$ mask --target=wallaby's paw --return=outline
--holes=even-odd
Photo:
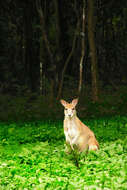
[[[71,154],[72,150],[71,149],[65,148],[65,153],[67,154]]]
[[[65,147],[65,151],[67,154],[71,154],[72,150],[70,145],[66,143]]]

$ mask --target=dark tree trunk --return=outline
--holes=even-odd
[[[51,46],[47,33],[46,29],[46,25],[44,11],[42,7],[42,3],[41,0],[36,0],[36,8],[39,15],[40,21],[41,30],[42,38],[43,42],[44,40],[46,50],[47,50],[48,59],[50,63],[49,62],[50,68],[51,69],[48,69],[47,73],[49,81],[50,81],[50,105],[53,105],[54,94],[54,90],[55,82],[54,83],[55,76],[56,66],[54,62],[53,52]],[[43,71],[43,65],[42,67],[42,73]],[[41,49],[42,51],[42,46]],[[40,53],[42,54],[41,51]]]
[[[82,33],[81,48],[81,56],[80,60],[79,73],[79,81],[78,92],[78,96],[80,96],[82,87],[82,79],[83,77],[82,78],[83,72],[83,64],[85,53],[85,32],[86,18],[86,14],[85,16],[86,13],[85,12],[86,8],[85,10],[86,5],[85,4],[85,0],[83,0],[83,4],[82,19]]]
[[[34,54],[32,40],[33,42],[33,37],[32,20],[32,13],[33,7],[31,1],[29,4],[28,0],[25,7],[25,13],[24,18],[25,24],[24,28],[25,27],[24,31],[25,35],[24,34],[25,42],[25,71],[26,83],[31,90],[32,91],[34,91],[36,87],[35,75],[34,60],[34,56],[33,56]]]
[[[62,22],[61,7],[61,2],[58,0],[54,0],[55,16],[56,33],[56,54],[55,61],[57,64],[56,70],[57,69],[55,76],[55,84],[54,88],[55,92],[55,95],[57,95],[58,87],[59,89],[59,84],[61,77],[61,69],[64,62],[62,61],[64,60],[63,57],[63,40],[61,30],[62,32]]]
[[[88,34],[89,46],[90,50],[91,62],[91,67],[92,83],[92,97],[94,102],[98,101],[98,76],[97,59],[96,49],[95,42],[95,38],[94,33],[95,29],[94,16],[94,1],[92,0],[88,0]]]
[[[72,56],[74,52],[75,48],[76,41],[77,35],[78,22],[77,21],[77,26],[75,32],[72,44],[72,48],[71,51],[68,56],[63,67],[62,71],[61,78],[60,82],[57,96],[57,100],[59,100],[61,96],[62,92],[63,85],[65,73],[67,67],[69,62],[70,62]]]

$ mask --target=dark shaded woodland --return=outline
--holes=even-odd
[[[22,97],[25,93],[41,95],[49,98],[51,105],[55,99],[59,100],[62,97],[82,96],[86,89],[89,89],[89,95],[94,102],[98,101],[102,90],[110,86],[113,91],[117,89],[120,85],[126,86],[127,84],[127,35],[127,1],[125,0],[118,1],[112,0],[108,1],[104,0],[100,0],[96,1],[92,0],[69,0],[62,1],[54,0],[21,0],[2,0],[0,3],[0,42],[1,46],[0,61],[0,94],[8,94],[13,96],[22,95]]]

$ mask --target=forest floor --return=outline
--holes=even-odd
[[[61,105],[59,99],[57,102],[55,98],[50,97],[50,94],[44,95],[39,96],[39,94],[27,92],[29,93],[20,94],[22,93],[10,95],[6,94],[0,94],[0,121],[26,121],[45,120],[43,119],[50,120],[62,120],[64,115],[63,110],[63,106]],[[84,88],[81,95],[79,99],[79,102],[77,106],[77,113],[79,117],[83,119],[86,118],[93,118],[109,116],[123,115],[127,115],[127,85],[122,85],[124,86],[118,86],[114,88],[110,86],[106,86],[105,88],[101,88],[99,92],[99,98],[98,102],[94,102],[92,101],[92,97],[91,90],[89,86]],[[65,89],[62,98],[63,99],[67,100],[65,101],[70,101],[74,98],[76,98],[76,93],[77,93],[75,89],[68,91],[68,89]]]
[[[92,151],[88,153],[77,154],[75,158],[74,154],[67,155],[64,150],[64,146],[65,140],[63,131],[62,120],[56,121],[49,121],[51,120],[25,122],[21,121],[15,122],[1,122],[0,125],[0,189],[3,190],[71,190],[88,190],[86,189],[95,190],[127,190],[127,117],[125,116],[112,116],[114,117],[92,118],[83,120],[85,124],[89,126],[94,132],[100,145],[100,149],[96,152]],[[78,162],[78,168],[76,165],[76,159]]]

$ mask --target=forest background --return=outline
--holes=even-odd
[[[5,0],[0,2],[0,42],[1,46],[0,61],[0,119],[4,121],[7,120],[24,120],[43,119],[47,118],[54,119],[61,119],[63,116],[63,109],[59,101],[62,98],[68,101],[75,97],[79,97],[79,103],[78,108],[80,117],[88,117],[114,115],[126,115],[127,111],[127,39],[127,1],[123,0],[119,1],[112,0],[108,1],[104,0],[91,1],[63,0],[65,1],[52,0],[54,1],[46,0],[26,0]]]

